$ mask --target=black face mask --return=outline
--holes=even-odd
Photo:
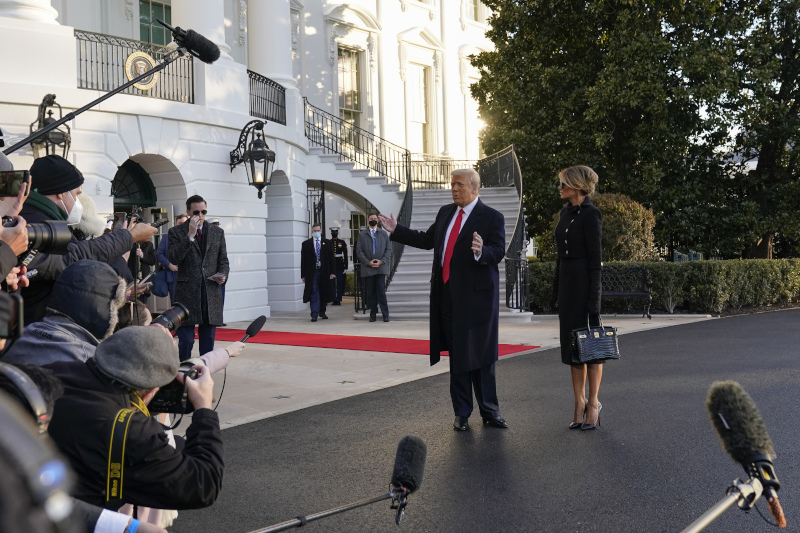
[[[373,227],[377,226],[378,222],[377,220],[370,220],[369,223],[370,226]]]

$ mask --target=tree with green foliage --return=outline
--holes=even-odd
[[[798,41],[796,29],[800,0],[651,0],[484,0],[494,12],[487,35],[496,47],[473,58],[473,63],[481,72],[481,79],[470,88],[486,124],[482,139],[487,152],[514,143],[525,178],[525,200],[530,234],[543,234],[560,206],[555,187],[558,170],[578,163],[593,167],[600,177],[599,191],[627,194],[655,211],[658,243],[673,248],[693,248],[721,257],[740,257],[751,241],[778,231],[790,236],[798,235],[796,217],[787,217],[778,197],[791,201],[797,185],[800,130],[794,121],[797,117]],[[752,179],[745,163],[757,154],[764,179]],[[774,191],[763,188],[771,179]],[[758,34],[752,47],[747,38]]]

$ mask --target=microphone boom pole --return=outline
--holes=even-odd
[[[287,530],[292,528],[304,526],[306,523],[375,503],[389,499],[398,499],[400,503],[398,510],[398,515],[396,522],[399,524],[405,505],[405,497],[408,491],[402,487],[398,493],[390,492],[386,494],[368,499],[363,500],[339,507],[306,516],[299,516],[293,519],[261,529],[250,532],[253,533],[273,533]]]
[[[162,62],[146,72],[84,106],[70,113],[58,120],[34,132],[27,137],[8,148],[2,151],[5,155],[9,155],[34,140],[42,136],[63,124],[77,117],[78,115],[102,102],[155,73],[161,71],[177,59],[187,53],[186,48],[178,48],[171,54],[175,54],[168,59],[165,57]]]
[[[746,482],[737,479],[727,491],[727,496],[710,508],[680,533],[698,533],[702,531],[736,502],[742,510],[748,511],[753,507],[762,494],[762,485],[758,479],[753,479]]]

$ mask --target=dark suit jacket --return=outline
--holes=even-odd
[[[493,363],[498,357],[499,283],[498,265],[505,255],[505,241],[504,218],[501,213],[487,206],[479,199],[458,236],[451,261],[449,285],[451,293],[453,310],[453,349],[450,355],[450,372],[464,372],[474,370]],[[454,203],[440,209],[433,224],[424,232],[398,225],[390,239],[418,248],[434,250],[431,281],[430,312],[430,360],[432,365],[439,361],[441,352],[447,350],[440,311],[439,282],[442,270],[441,265],[447,227],[458,209]],[[483,239],[483,248],[480,260],[476,262],[471,247],[473,232],[477,232]]]
[[[372,240],[370,229],[368,228],[360,232],[357,242],[357,250],[356,252],[361,264],[360,273],[360,277],[368,277],[378,275],[388,275],[390,271],[391,246],[389,234],[384,229],[377,228],[375,234],[375,253],[372,252]],[[370,267],[368,263],[375,258],[380,260],[384,263],[378,268]]]
[[[335,261],[334,248],[331,241],[327,239],[321,239],[320,261],[321,265],[319,283],[320,299],[326,303],[334,301],[335,291],[329,275],[336,273],[336,265]],[[316,253],[314,248],[313,237],[303,242],[301,246],[301,276],[305,281],[303,301],[305,303],[309,302],[311,297],[313,278],[316,268]]]
[[[196,239],[192,242],[188,237],[189,221],[169,229],[168,255],[169,261],[178,266],[175,301],[183,304],[189,309],[190,315],[184,325],[205,323],[216,326],[221,326],[223,322],[222,290],[220,285],[206,278],[216,273],[229,274],[229,268],[224,231],[220,228],[204,222],[202,229],[202,250]],[[202,288],[206,290],[208,322],[203,321]]]

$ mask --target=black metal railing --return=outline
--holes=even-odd
[[[368,169],[385,178],[391,184],[399,184],[403,189],[410,181],[410,154],[408,150],[379,137],[311,104],[304,97],[305,109],[305,134],[311,143],[324,149],[325,153],[338,154],[342,160],[355,162],[356,168]]]
[[[410,186],[406,188],[403,200],[397,216],[397,223],[409,228],[411,222],[411,216],[413,209],[413,187]],[[392,249],[390,271],[386,286],[388,287],[392,280],[403,254],[405,244],[392,241],[391,243]]]
[[[286,106],[285,87],[270,79],[248,69],[250,98],[250,115],[254,117],[261,118],[284,125],[286,125]]]
[[[413,154],[411,164],[411,178],[414,189],[450,189],[451,175],[454,170],[466,168],[477,168],[477,161],[457,160],[421,154]]]
[[[479,161],[478,170],[481,176],[482,187],[505,187],[514,186],[517,191],[519,200],[514,232],[508,241],[504,260],[506,264],[506,304],[508,308],[527,311],[529,307],[529,281],[527,257],[527,233],[524,216],[522,175],[513,145]]]
[[[166,54],[173,52],[170,48],[145,42],[97,33],[75,30],[78,70],[78,88],[108,92],[128,82],[125,70],[126,61],[131,54],[138,51],[145,52],[159,63]],[[184,56],[179,58],[157,74],[158,80],[151,89],[144,90],[131,86],[122,93],[146,97],[194,104],[194,91],[193,60],[192,56]]]

